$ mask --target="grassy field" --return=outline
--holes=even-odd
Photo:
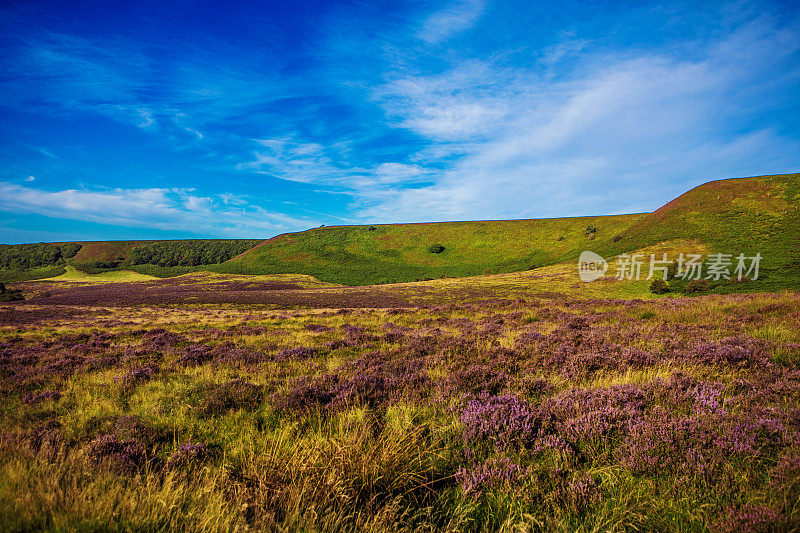
[[[26,299],[0,304],[0,530],[5,531],[595,531],[800,532],[800,308],[797,230],[797,175],[712,182],[688,192],[652,214],[566,219],[324,228],[276,237],[224,264],[201,267],[138,265],[139,271],[113,269],[90,275],[76,268],[72,258],[52,268],[50,278],[7,284]],[[673,292],[653,294],[649,280],[614,275],[624,263],[615,255],[634,251],[643,255],[760,252],[764,260],[760,280],[732,283],[722,278],[694,296],[677,290],[687,282],[668,280]],[[607,273],[592,283],[580,282],[575,259],[586,248],[611,259]],[[113,246],[85,250],[92,257],[120,257]],[[29,248],[41,254],[57,251],[49,244]],[[147,275],[150,267],[173,277]]]
[[[96,274],[90,274],[78,270],[70,265],[64,266],[64,273],[51,278],[45,278],[49,281],[84,282],[104,283],[109,282],[121,282],[142,281],[156,279],[154,276],[150,276],[131,271],[121,270],[110,271]]]
[[[351,285],[403,282],[442,277],[459,277],[520,271],[557,263],[566,258],[574,257],[597,241],[611,240],[642,215],[620,215],[615,216],[501,221],[459,222],[328,227],[275,237],[213,269],[222,272],[258,273],[265,272],[301,272],[310,274],[322,280]],[[429,246],[439,243],[444,249],[439,253],[430,253]],[[587,233],[589,226],[597,231]]]
[[[652,295],[644,281],[606,279],[586,284],[579,282],[573,265],[563,264],[524,272],[369,287],[334,286],[304,275],[240,276],[196,273],[166,280],[93,282],[59,280],[19,283],[29,300],[0,307],[0,527],[4,531],[56,530],[555,531],[793,531],[800,528],[800,301],[796,292],[696,296]]]

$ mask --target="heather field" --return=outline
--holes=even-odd
[[[309,276],[235,276],[196,274],[165,280],[119,281],[88,277],[16,284],[28,299],[0,307],[0,530],[9,531],[52,530],[259,530],[740,531],[793,531],[800,527],[800,296],[793,292],[655,297],[644,282],[574,284],[574,274],[548,269],[525,273],[380,286],[345,287],[319,282]]]

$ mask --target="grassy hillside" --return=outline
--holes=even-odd
[[[574,257],[596,241],[610,241],[643,215],[631,215],[500,221],[457,222],[327,227],[275,237],[215,268],[216,271],[240,273],[307,273],[325,281],[354,285],[422,280],[427,278],[472,276],[487,273],[504,273],[530,269],[556,263]],[[440,253],[434,253],[428,249],[437,243],[444,248]]]
[[[668,203],[656,211],[641,218],[621,233],[621,239],[615,243],[599,243],[597,251],[605,256],[641,249],[656,243],[682,240],[702,243],[711,253],[744,254],[750,256],[760,252],[762,256],[759,289],[800,288],[800,173],[713,181],[695,188]]]
[[[609,259],[621,253],[653,249],[669,250],[671,258],[682,252],[702,251],[752,255],[758,252],[763,256],[759,282],[747,285],[749,290],[800,289],[800,173],[713,181],[690,190],[652,213],[624,215],[524,220],[456,222],[325,227],[278,236],[262,242],[237,240],[135,241],[63,243],[1,247],[0,281],[43,278],[62,274],[67,266],[92,274],[113,270],[127,270],[150,276],[169,277],[201,270],[240,274],[308,274],[323,281],[351,285],[360,285],[515,272],[576,260],[581,251],[590,249]]]
[[[590,249],[606,257],[665,244],[677,256],[685,242],[713,252],[751,255],[759,252],[763,256],[761,280],[753,289],[800,288],[800,174],[712,181],[693,189],[650,214],[527,220],[327,227],[275,237],[217,267],[214,271],[242,273],[270,273],[293,272],[311,274],[322,280],[350,285],[410,281],[443,276],[456,277],[519,271],[576,259],[582,250]],[[440,253],[430,253],[429,246],[440,243],[445,249]]]

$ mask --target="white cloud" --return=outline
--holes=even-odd
[[[430,171],[418,165],[396,162],[384,162],[368,168],[347,165],[345,161],[349,147],[340,145],[325,146],[315,143],[299,142],[291,138],[258,139],[254,142],[267,150],[254,150],[252,160],[238,164],[237,168],[241,170],[266,174],[286,180],[305,183],[311,183],[329,188],[328,192],[343,192],[363,198],[372,198],[383,195],[386,191],[398,187],[419,182],[430,176]]]
[[[414,159],[420,167],[446,163],[447,171],[430,173],[431,186],[395,190],[391,195],[361,199],[357,204],[364,218],[385,221],[410,221],[563,215],[646,210],[703,181],[717,178],[796,170],[797,162],[785,154],[800,153],[800,142],[783,137],[768,124],[742,131],[740,114],[769,110],[770,102],[761,96],[777,83],[798,86],[800,70],[784,66],[800,49],[800,42],[791,28],[777,28],[759,19],[718,41],[692,44],[690,54],[679,57],[660,52],[617,53],[588,51],[586,42],[568,36],[566,41],[547,48],[538,66],[512,68],[491,61],[464,60],[437,76],[396,76],[373,94],[398,128],[405,128],[435,143]],[[580,50],[585,50],[575,65],[564,72],[561,59]],[[553,68],[560,68],[558,77],[550,75]]]
[[[272,235],[277,232],[312,226],[315,222],[268,211],[259,206],[246,203],[243,198],[232,195],[222,195],[207,197],[191,194],[191,190],[158,188],[140,189],[82,190],[71,189],[56,191],[49,191],[0,181],[0,211],[26,214],[33,213],[54,218],[75,220],[128,227],[140,227],[214,235]]]
[[[540,62],[547,66],[552,66],[570,57],[575,57],[581,52],[590,44],[589,40],[574,38],[569,35],[565,35],[561,41],[553,45],[546,48],[543,52]]]
[[[429,16],[417,33],[418,38],[430,43],[437,43],[445,41],[454,35],[470,28],[478,21],[484,10],[486,3],[482,0],[462,0]]]
[[[374,91],[374,99],[382,105],[399,126],[407,128],[419,134],[440,142],[460,141],[491,136],[495,127],[504,123],[513,112],[513,95],[523,91],[528,93],[531,89],[515,78],[516,72],[496,69],[490,63],[472,60],[463,62],[452,69],[437,76],[404,77],[393,80]]]
[[[428,173],[418,166],[399,163],[382,163],[375,168],[374,176],[382,183],[396,183],[400,182],[404,183],[424,177]]]

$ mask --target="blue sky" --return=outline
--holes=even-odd
[[[381,2],[27,2],[4,2],[0,8],[0,242],[208,237],[264,238],[320,225],[567,216],[650,211],[688,189],[711,179],[800,171],[800,5],[796,2],[510,2],[489,0]]]

